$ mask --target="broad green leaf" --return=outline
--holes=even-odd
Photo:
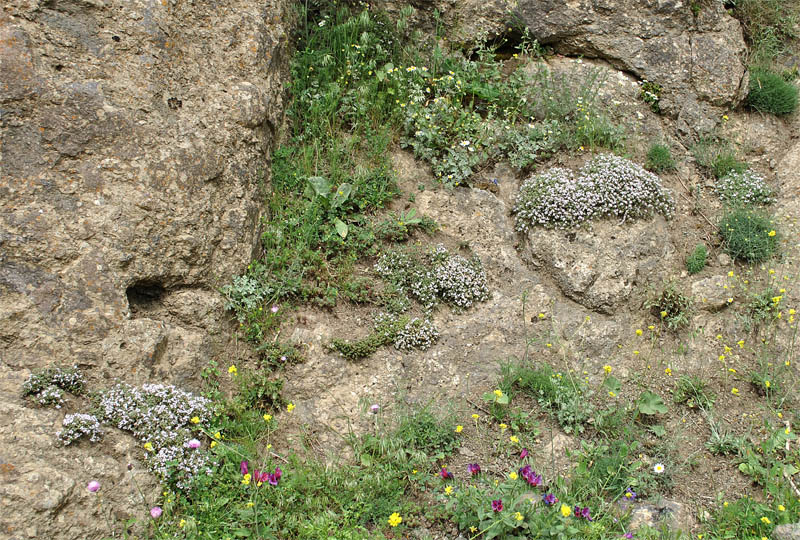
[[[327,198],[330,192],[330,184],[325,178],[318,176],[313,176],[308,178],[309,183],[313,188],[316,194],[323,197]]]
[[[665,436],[666,432],[665,428],[661,425],[654,425],[649,427],[649,429],[652,433],[658,437],[662,437]]]
[[[663,414],[667,413],[668,409],[660,396],[650,391],[644,391],[640,396],[638,402],[638,408],[641,413],[646,415]]]
[[[337,217],[334,221],[334,225],[338,234],[344,239],[348,233],[348,226],[342,221]]]
[[[606,389],[615,393],[619,393],[621,388],[621,384],[619,380],[613,376],[609,376],[604,380],[603,385]]]
[[[346,201],[349,197],[351,193],[352,189],[351,184],[347,183],[342,183],[337,189],[334,193],[331,203],[331,208],[334,209],[338,207]]]

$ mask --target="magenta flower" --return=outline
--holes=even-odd
[[[246,461],[241,461],[240,466],[240,471],[242,475],[246,475],[248,472],[248,462]]]
[[[525,459],[529,454],[528,450],[525,448],[523,448],[520,454],[520,459]]]
[[[282,472],[279,466],[277,466],[274,473],[268,474],[266,478],[270,485],[277,486],[280,479],[282,475]]]
[[[476,463],[474,464],[467,464],[468,472],[473,476],[480,474],[481,470],[480,465]]]
[[[558,500],[553,494],[548,493],[543,495],[543,501],[546,505],[551,506],[555,504]]]
[[[100,483],[96,481],[93,480],[88,483],[87,488],[88,491],[93,493],[98,491],[100,488]]]
[[[542,480],[542,477],[532,470],[531,465],[526,465],[519,469],[519,473],[531,486],[535,487],[541,484]]]
[[[192,439],[188,441],[188,447],[192,449],[196,449],[200,447],[201,446],[201,442],[197,439]]]
[[[157,506],[156,506],[152,508],[151,507],[150,514],[153,519],[158,519],[162,514],[162,508]]]
[[[592,521],[590,515],[590,511],[588,507],[584,507],[574,506],[574,516],[579,518],[583,518],[588,521]]]
[[[380,407],[378,404],[373,404],[372,406],[371,404],[370,410],[372,413],[376,413],[379,411]]]
[[[633,538],[633,533],[631,532],[626,532],[626,533],[622,535],[622,537],[629,540]]]
[[[503,506],[501,498],[497,500],[492,500],[491,504],[493,511],[498,512],[502,511],[503,510]]]
[[[454,478],[452,473],[448,471],[446,467],[442,467],[440,473],[439,473],[442,479],[450,479]]]

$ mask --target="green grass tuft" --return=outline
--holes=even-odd
[[[686,262],[687,270],[690,274],[695,274],[701,271],[706,266],[708,250],[704,244],[698,244],[693,251],[687,258]]]
[[[750,89],[746,102],[748,106],[760,112],[774,114],[779,116],[790,114],[796,110],[798,103],[798,88],[779,75],[766,69],[759,68],[751,71],[750,80]]]
[[[753,210],[741,208],[729,212],[725,214],[719,224],[719,233],[724,243],[724,250],[734,258],[751,263],[760,262],[769,258],[777,251],[779,242],[779,235],[772,220],[766,215]]]

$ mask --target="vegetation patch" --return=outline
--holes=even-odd
[[[658,143],[653,143],[650,147],[647,154],[646,165],[647,169],[656,173],[667,172],[672,171],[676,169],[676,165],[671,153],[670,149],[667,145]]]
[[[772,204],[775,200],[773,191],[767,184],[763,176],[750,170],[739,172],[731,171],[717,181],[716,190],[727,206],[735,207]]]
[[[779,237],[772,219],[761,213],[751,209],[739,208],[725,214],[719,224],[719,233],[724,243],[723,248],[731,256],[746,262],[754,263],[763,261],[771,257],[777,250],[779,243]]]
[[[708,251],[704,244],[698,244],[687,258],[686,263],[687,271],[691,274],[695,274],[701,271],[706,267]]]
[[[798,88],[776,73],[763,69],[756,69],[751,71],[750,78],[750,89],[746,101],[748,106],[760,112],[775,114],[779,116],[791,114],[798,106]]]

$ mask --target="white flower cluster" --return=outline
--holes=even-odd
[[[97,442],[103,437],[103,430],[97,417],[89,414],[67,414],[63,420],[62,424],[64,429],[58,432],[57,436],[63,443],[66,446],[76,441],[85,436],[88,436],[91,442]]]
[[[487,284],[487,277],[479,259],[475,258],[469,260],[459,255],[450,255],[433,268],[432,273],[437,295],[445,302],[463,308],[471,307],[475,302],[487,300],[490,296]]]
[[[395,335],[394,342],[395,348],[399,350],[411,350],[415,349],[426,350],[438,340],[439,334],[433,322],[428,319],[415,318],[410,321]]]
[[[767,184],[764,177],[755,172],[748,170],[741,172],[732,171],[718,181],[716,187],[718,193],[725,203],[732,206],[755,205],[767,205],[775,202],[772,189]]]
[[[522,233],[537,225],[566,229],[590,220],[606,217],[614,217],[626,220],[651,216],[655,211],[669,218],[673,216],[675,205],[669,191],[663,188],[658,177],[635,163],[617,156],[605,154],[598,156],[586,163],[576,176],[570,170],[555,168],[530,178],[523,183],[515,201],[516,229]]]
[[[75,365],[69,368],[55,367],[50,367],[39,370],[31,374],[22,386],[23,396],[33,396],[33,400],[40,405],[60,408],[65,404],[64,390],[79,396],[85,388],[85,378]]]
[[[196,436],[192,429],[193,420],[199,424],[209,421],[212,413],[210,401],[170,385],[144,384],[139,388],[120,382],[102,394],[99,404],[103,419],[118,428],[132,432],[135,437],[146,446],[145,458],[151,469],[165,480],[171,481],[180,489],[189,489],[193,478],[199,474],[211,475],[213,463],[205,451],[189,448],[186,442]]]

